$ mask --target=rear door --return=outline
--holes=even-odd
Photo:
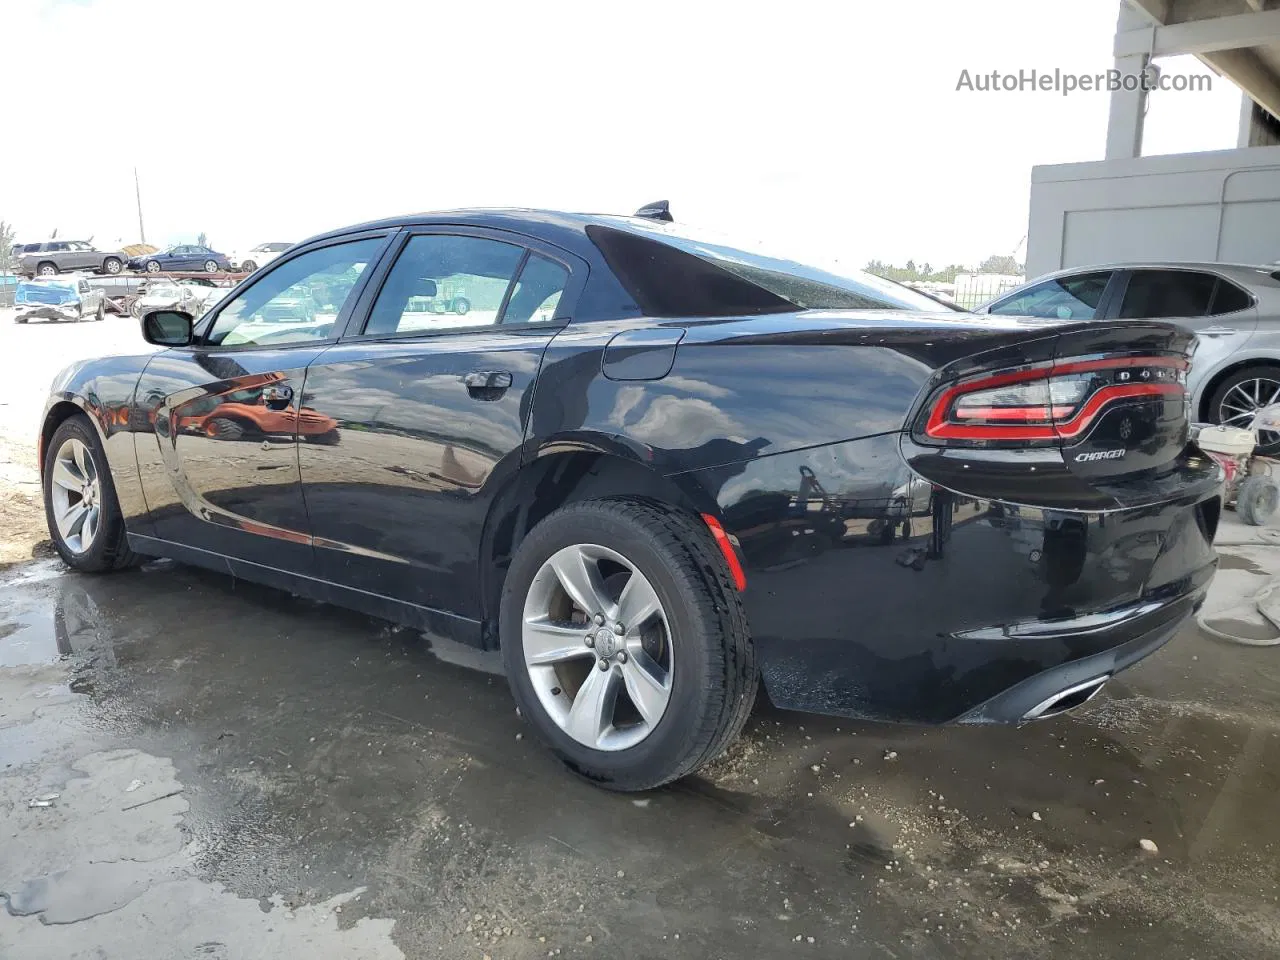
[[[300,445],[301,473],[321,577],[368,592],[470,619],[479,618],[477,587],[479,547],[488,508],[497,488],[519,465],[535,380],[545,347],[567,320],[587,266],[565,253],[501,231],[446,228],[405,232],[394,258],[370,287],[368,313],[345,340],[327,351],[308,368],[304,401],[337,423],[333,442]]]
[[[1186,269],[1141,269],[1125,272],[1112,312],[1117,319],[1150,319],[1169,320],[1196,332],[1198,339],[1189,379],[1192,396],[1199,396],[1199,386],[1231,362],[1232,358],[1252,336],[1258,324],[1257,311],[1250,296],[1231,282],[1213,273]],[[1251,416],[1253,410],[1241,408],[1242,415]],[[1258,402],[1266,402],[1268,398],[1260,397]]]
[[[154,425],[154,437],[139,437],[136,449],[147,502],[157,537],[199,550],[296,572],[310,572],[313,566],[310,532],[301,493],[297,444],[326,441],[324,425],[330,422],[303,399],[305,367],[337,338],[390,234],[377,232],[314,245],[265,271],[201,321],[196,345],[159,353],[145,369],[136,389],[141,419]],[[298,308],[303,296],[317,298],[305,312]]]

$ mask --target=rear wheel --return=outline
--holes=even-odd
[[[1274,402],[1280,402],[1280,366],[1256,365],[1241,369],[1225,378],[1214,391],[1209,404],[1209,414],[1211,422],[1249,429],[1256,410]],[[1257,452],[1264,455],[1280,454],[1280,433],[1262,430],[1258,436]]]
[[[95,318],[98,322],[104,320],[106,313],[105,300],[100,301],[96,311]]]
[[[471,306],[469,300],[463,297],[459,297],[454,300],[453,307],[454,312],[458,315],[464,315],[468,313]]]
[[[138,558],[128,547],[124,523],[102,447],[94,429],[85,416],[77,415],[66,420],[57,428],[46,450],[43,483],[47,523],[56,550],[67,565],[83,572],[102,572],[135,564]]]
[[[245,260],[241,265],[241,272],[252,273],[257,269],[257,265],[255,261],[251,260]]]
[[[218,263],[212,259],[205,262],[204,267],[205,272],[210,273],[214,273],[218,272]]]
[[[750,712],[758,681],[754,651],[739,595],[707,530],[691,516],[639,500],[619,499],[574,503],[549,515],[520,544],[507,575],[500,608],[503,662],[515,700],[538,734],[573,771],[607,788],[622,791],[647,790],[691,773],[720,754],[738,733]]]
[[[51,262],[43,262],[38,265],[37,272],[39,276],[52,276],[57,274],[58,270],[55,264]]]

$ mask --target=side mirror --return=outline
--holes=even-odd
[[[191,316],[182,312],[171,310],[156,310],[144,314],[141,323],[143,337],[147,342],[161,346],[175,347],[189,345],[192,339],[193,321]]]

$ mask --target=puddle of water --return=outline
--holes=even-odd
[[[55,609],[53,603],[17,611],[7,623],[0,624],[0,632],[5,634],[0,640],[0,668],[54,662],[71,651],[60,650],[55,625]]]

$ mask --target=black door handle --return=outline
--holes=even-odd
[[[465,375],[463,381],[472,397],[483,400],[497,400],[511,387],[513,380],[511,372],[503,370],[491,371],[474,371]]]

